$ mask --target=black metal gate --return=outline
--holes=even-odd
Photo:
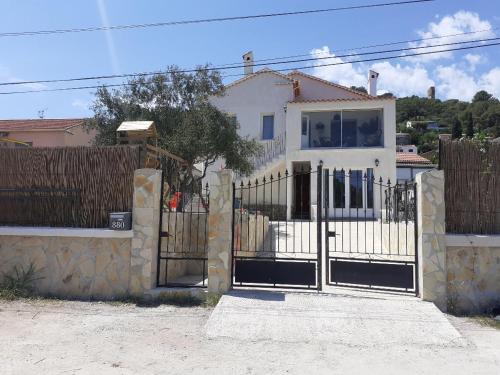
[[[326,283],[330,285],[383,290],[418,294],[418,270],[416,216],[416,183],[392,184],[389,179],[385,184],[381,177],[376,178],[371,169],[363,174],[358,171],[330,170],[324,169],[324,198],[326,273]]]
[[[373,169],[351,171],[323,169],[320,164],[314,172],[307,163],[297,163],[291,173],[287,171],[253,181],[240,181],[234,189],[233,248],[232,287],[290,288],[322,290],[322,285],[374,289],[418,294],[418,277],[416,211],[416,187],[414,183],[394,184],[374,175]]]
[[[320,166],[316,171],[312,171],[309,165],[300,165],[291,172],[286,171],[265,177],[260,180],[241,182],[234,188],[233,233],[233,273],[232,281],[234,287],[289,288],[294,289],[322,289],[321,274],[322,245],[321,224],[321,200],[322,171]],[[316,218],[312,221],[311,187],[314,178],[317,185],[317,197],[319,204],[316,210]]]
[[[161,158],[161,164],[163,173],[158,251],[157,287],[198,287],[203,288],[207,287],[207,261],[209,197],[209,185],[202,186],[200,178],[190,177],[182,167],[174,161],[167,158]]]

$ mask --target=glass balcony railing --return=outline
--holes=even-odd
[[[301,145],[302,149],[315,148],[342,148],[365,147],[383,147],[383,110],[344,110],[340,111],[302,112],[301,137]]]

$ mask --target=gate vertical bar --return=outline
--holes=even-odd
[[[322,292],[322,164],[321,161],[317,168],[317,290]]]
[[[325,232],[324,236],[325,240],[325,283],[329,285],[329,240],[330,236],[329,225],[329,211],[330,203],[329,174],[329,170],[327,167],[324,171],[324,187],[323,191],[324,197],[324,204]]]
[[[232,288],[234,280],[235,260],[235,235],[239,235],[239,245],[241,251],[241,242],[242,236],[241,234],[242,228],[240,225],[239,232],[235,231],[235,226],[236,194],[236,185],[234,181],[232,183],[233,187],[232,202],[232,208],[231,231],[231,270],[230,274],[231,286]],[[242,195],[243,193],[241,188],[240,190],[240,199],[239,212],[240,218],[242,215],[242,211],[243,199]]]
[[[156,286],[158,287],[160,283],[161,261],[162,239],[163,214],[164,196],[164,189],[165,173],[166,169],[163,162],[164,158],[160,158],[160,168],[162,172],[161,176],[160,197],[160,203],[159,226],[159,231],[157,251],[157,265]],[[164,262],[166,265],[165,269],[167,270],[168,264],[168,260]],[[165,277],[165,283],[167,283],[166,275]],[[167,230],[168,233],[168,227]],[[168,252],[168,247],[167,250]]]
[[[415,276],[414,280],[415,284],[415,295],[419,297],[419,277],[418,246],[418,237],[419,233],[418,232],[417,199],[417,185],[416,181],[413,185],[414,191],[413,190],[414,196],[414,208],[413,206],[414,214],[414,251],[415,261],[414,265],[415,271]]]

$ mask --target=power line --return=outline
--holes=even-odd
[[[369,45],[348,48],[346,49],[333,50],[330,52],[335,53],[360,50],[381,47],[403,44],[420,42],[425,41],[460,36],[476,34],[491,31],[495,31],[500,30],[500,26],[496,28],[490,28],[474,31],[464,32],[431,37],[391,42]],[[272,61],[283,59],[295,58],[313,55],[320,55],[322,52],[317,52],[315,53],[310,53],[293,55],[278,57],[259,59],[253,61],[257,62]],[[235,63],[222,64],[219,66],[222,66],[238,64],[240,62],[233,62]]]
[[[386,7],[390,6],[403,5],[432,2],[436,0],[410,0],[408,1],[401,1],[385,3],[371,4],[365,4],[350,6],[332,8],[308,10],[272,13],[226,17],[189,20],[171,21],[151,23],[120,25],[110,26],[74,28],[66,29],[44,30],[32,31],[10,32],[0,33],[0,37],[15,37],[58,34],[76,33],[115,30],[134,29],[185,25],[243,20],[300,15],[324,13],[351,10]]]
[[[363,59],[355,60],[324,64],[320,64],[313,66],[305,66],[288,68],[276,69],[273,71],[281,72],[298,70],[309,69],[319,67],[333,66],[356,63],[398,59],[434,54],[464,50],[496,46],[500,45],[500,41],[496,43],[491,43],[479,45],[459,47],[455,48],[441,50],[422,52],[404,55],[396,55]],[[90,89],[105,88],[129,86],[134,85],[134,83],[121,83],[119,84],[108,84],[88,86],[82,86],[50,89],[32,90],[20,91],[0,92],[0,95],[24,94],[29,93],[51,92],[62,91],[68,91]],[[226,77],[233,76],[242,76],[245,74],[237,74],[233,75],[226,75]]]
[[[432,48],[466,44],[473,43],[481,43],[495,41],[500,39],[500,37],[475,40],[446,43],[426,46],[410,47],[358,53],[354,54],[350,54],[309,58],[290,60],[277,61],[265,63],[256,63],[252,64],[254,67],[270,65],[278,65],[311,61],[326,60],[334,58],[341,58],[359,56],[382,54]],[[142,77],[158,74],[167,74],[173,71],[157,70],[159,71],[122,74],[93,76],[72,78],[37,80],[9,82],[0,82],[0,86],[7,86],[33,84],[56,83],[80,81],[121,78]],[[202,70],[210,71],[234,69],[242,69],[245,65],[240,64],[231,66],[228,65],[202,68]],[[198,71],[200,69],[185,69],[183,70],[176,70],[176,72],[183,73],[190,73]]]

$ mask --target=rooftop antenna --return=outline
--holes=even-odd
[[[45,113],[47,110],[47,108],[43,109],[38,111],[38,115],[39,119],[44,119],[45,117]]]

